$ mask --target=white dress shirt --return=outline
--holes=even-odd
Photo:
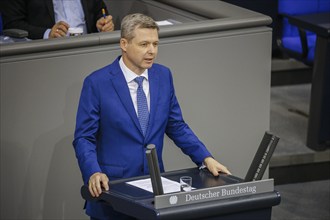
[[[119,61],[119,64],[122,71],[126,80],[130,93],[132,100],[136,113],[137,115],[137,90],[138,86],[137,82],[134,81],[135,78],[140,76],[144,76],[145,78],[143,81],[143,89],[145,94],[147,98],[148,107],[149,113],[150,111],[150,95],[149,88],[148,73],[148,69],[147,69],[140,75],[138,75],[129,69],[124,63],[122,57],[121,57]]]
[[[55,22],[64,21],[70,25],[70,27],[79,27],[83,28],[83,33],[85,34],[87,33],[87,29],[85,21],[85,17],[81,2],[81,0],[53,0],[54,13],[55,17]],[[44,39],[48,39],[51,29],[47,29],[44,34]]]

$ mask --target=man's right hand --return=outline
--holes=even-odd
[[[96,25],[97,29],[101,32],[107,32],[114,31],[114,26],[113,22],[112,17],[113,16],[109,15],[104,18],[105,17],[101,17],[97,22]]]
[[[70,26],[66,22],[62,21],[60,21],[56,23],[52,28],[49,34],[49,38],[57,38],[67,36],[67,33]]]
[[[107,192],[109,189],[109,180],[106,174],[98,172],[96,173],[94,173],[90,178],[88,183],[90,192],[93,197],[98,197],[102,192],[102,186]]]

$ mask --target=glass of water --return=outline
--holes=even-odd
[[[192,177],[188,176],[183,176],[181,177],[180,178],[180,189],[182,192],[186,192],[191,191],[192,187]]]

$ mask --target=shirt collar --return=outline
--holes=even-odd
[[[129,83],[135,79],[135,78],[139,76],[140,75],[138,75],[132,71],[127,67],[123,61],[123,60],[122,56],[119,61],[119,64],[121,69],[123,73],[127,83]],[[148,69],[146,69],[140,76],[144,76],[148,81]]]

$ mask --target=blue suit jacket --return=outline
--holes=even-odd
[[[155,144],[159,161],[160,170],[163,172],[164,168],[162,157],[164,134],[166,133],[184,153],[190,156],[193,161],[198,165],[202,165],[203,159],[211,155],[206,148],[184,121],[182,115],[180,107],[175,95],[172,76],[170,70],[166,67],[155,63],[148,71],[150,94],[150,117],[148,127],[145,138],[140,127],[139,121],[134,108],[127,83],[119,65],[119,56],[113,63],[101,69],[94,72],[85,79],[82,90],[78,109],[75,136],[73,143],[85,185],[87,183],[91,175],[96,172],[104,172],[111,180],[149,174],[145,152],[145,147],[149,144]],[[108,215],[109,206],[102,208],[102,204],[92,203],[87,203],[87,214],[92,216],[101,218]]]

